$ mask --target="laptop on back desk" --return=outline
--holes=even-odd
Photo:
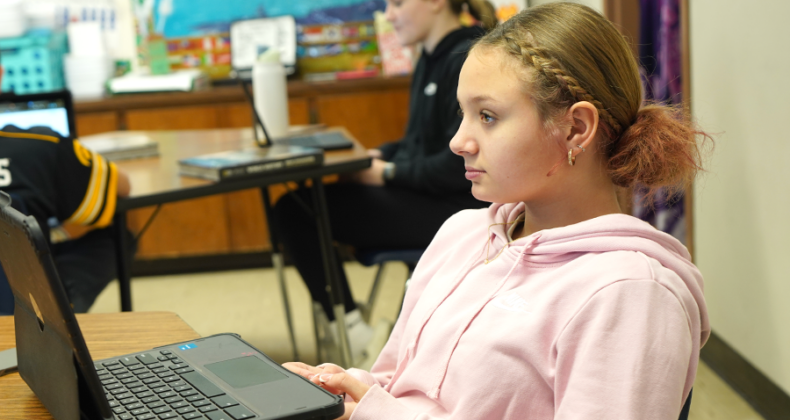
[[[8,277],[15,299],[14,315],[19,373],[56,420],[104,419],[125,420],[204,419],[217,420],[264,419],[335,419],[344,413],[344,405],[341,399],[284,368],[234,334],[221,334],[93,362],[52,260],[47,244],[35,219],[21,214],[10,206],[10,197],[0,191],[0,262]]]

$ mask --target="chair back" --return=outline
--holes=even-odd
[[[0,316],[5,315],[13,315],[14,309],[14,299],[13,294],[4,271],[0,264]],[[17,194],[9,193],[12,200],[12,207],[25,214],[29,214],[25,204]]]

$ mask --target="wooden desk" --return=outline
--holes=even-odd
[[[122,355],[176,342],[194,339],[201,337],[176,314],[168,312],[139,312],[135,313],[89,314],[78,314],[77,318],[92,357],[96,360]],[[17,372],[0,378],[0,420],[14,420],[53,419]],[[15,347],[15,338],[13,316],[0,317],[0,351]]]
[[[329,175],[358,171],[370,167],[371,159],[365,150],[344,128],[330,128],[329,131],[343,131],[355,144],[352,149],[338,150],[325,152],[323,165],[317,167],[299,168],[284,173],[264,174],[259,176],[215,182],[195,178],[178,176],[178,160],[199,155],[256,146],[252,129],[196,130],[183,131],[143,132],[159,144],[159,157],[118,162],[118,167],[129,175],[132,187],[131,196],[118,200],[114,222],[119,286],[121,297],[121,310],[132,311],[130,264],[126,259],[128,244],[124,228],[127,224],[126,212],[131,209],[259,187],[262,193],[267,219],[270,203],[267,186],[290,181],[312,180],[313,209],[331,300],[338,320],[342,321],[344,314],[342,287],[340,281],[340,269],[337,265],[326,204],[322,177]],[[341,358],[346,366],[351,365],[344,322],[339,322],[339,334],[342,344]],[[295,342],[291,333],[297,359]],[[287,306],[287,298],[283,301]]]

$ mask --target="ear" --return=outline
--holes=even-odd
[[[596,136],[599,120],[599,114],[597,108],[591,103],[586,101],[582,101],[574,104],[568,111],[568,116],[571,123],[566,132],[567,134],[565,141],[566,150],[573,150],[573,157],[582,152],[582,148],[587,149],[592,146]]]

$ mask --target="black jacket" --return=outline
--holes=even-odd
[[[458,114],[457,90],[460,72],[472,43],[484,34],[484,29],[477,27],[466,27],[454,31],[445,36],[430,55],[424,51],[417,64],[412,80],[408,126],[404,138],[397,142],[385,144],[381,148],[384,160],[396,163],[395,177],[387,181],[387,185],[403,187],[434,194],[469,193],[472,185],[465,178],[464,161],[462,157],[454,155],[448,145],[460,126],[461,118]]]

